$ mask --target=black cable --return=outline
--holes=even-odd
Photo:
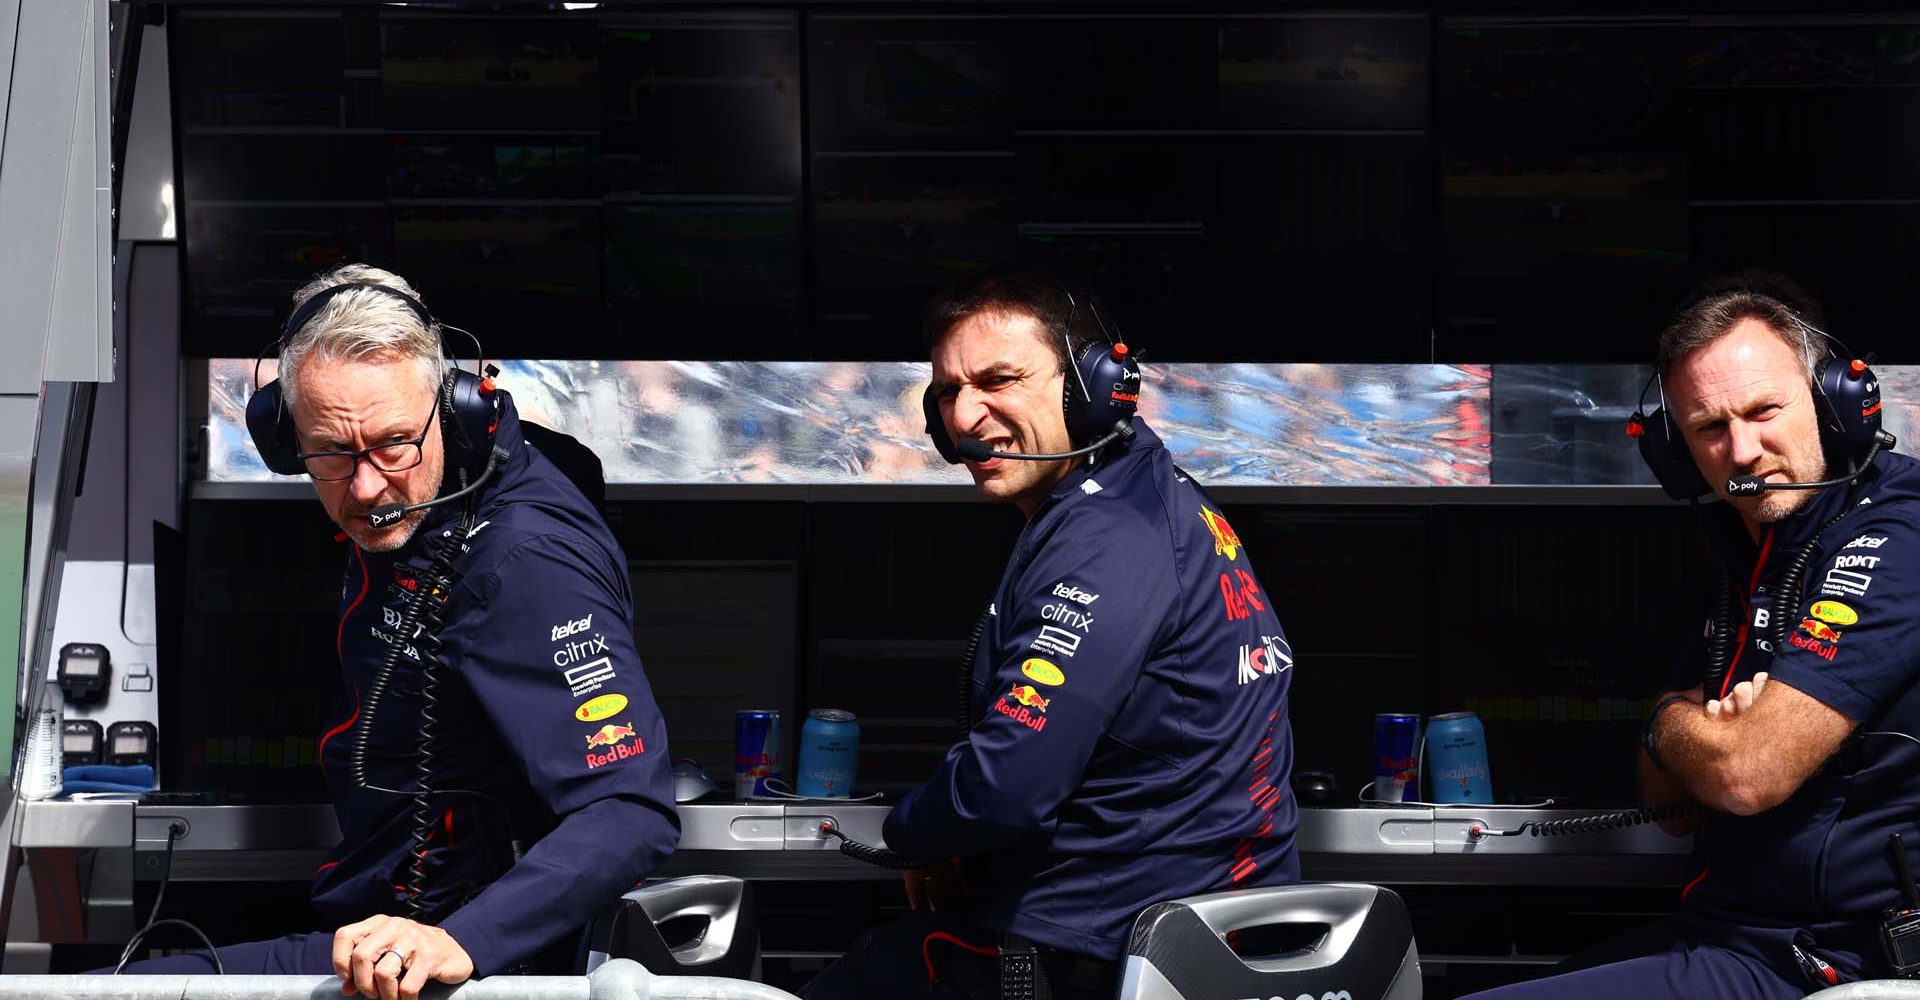
[[[224,975],[224,968],[217,951],[205,933],[188,921],[172,918],[161,920],[157,918],[170,880],[175,841],[185,832],[184,824],[176,821],[169,824],[161,881],[145,925],[132,936],[117,961],[111,974],[120,975],[142,941],[149,932],[162,926],[176,925],[187,928],[206,946],[216,974]]]
[[[1731,666],[1737,625],[1732,616],[1733,582],[1727,572],[1728,558],[1715,525],[1711,522],[1698,498],[1692,498],[1688,503],[1707,545],[1715,569],[1714,576],[1715,597],[1711,622],[1711,631],[1706,644],[1706,666],[1702,678],[1703,692],[1718,690]]]
[[[1684,817],[1701,811],[1703,807],[1698,802],[1684,801],[1661,806],[1634,809],[1552,821],[1527,821],[1510,831],[1497,831],[1502,836],[1514,836],[1528,831],[1535,837],[1597,832],[1627,828]],[[1485,831],[1490,834],[1496,831]]]
[[[413,848],[407,884],[409,913],[417,920],[425,889],[427,852],[433,826],[431,795],[432,764],[436,743],[436,711],[438,697],[440,633],[444,623],[441,618],[444,598],[440,601],[429,600],[421,616],[421,627],[418,638],[424,664],[421,677],[420,736],[416,766],[417,775],[411,843]],[[430,574],[439,589],[447,567],[440,567],[440,572]],[[462,521],[457,537],[464,537],[467,525]],[[443,552],[452,547],[443,546]]]
[[[384,793],[413,796],[414,792],[377,786],[368,781],[366,771],[374,716],[395,674],[406,647],[418,635],[424,641],[425,631],[419,628],[436,591],[444,594],[450,591],[447,576],[465,534],[465,520],[455,528],[448,531],[435,549],[428,569],[417,577],[415,592],[403,612],[380,668],[363,697],[350,748],[350,771],[355,787]],[[431,642],[421,641],[420,648],[423,671],[430,672],[437,661],[438,634]]]
[[[989,604],[988,608],[982,610],[974,624],[958,668],[957,725],[960,739],[965,740],[969,737],[975,721],[972,692],[972,665],[986,626],[993,611],[993,605]]]
[[[130,948],[136,945],[149,931],[168,926],[176,926],[184,928],[193,934],[207,950],[209,958],[217,975],[225,975],[224,968],[217,950],[202,930],[186,920],[174,918],[166,918],[158,921],[136,933],[133,940],[128,943]],[[120,974],[126,962],[124,955],[121,963],[115,967],[114,974]]]
[[[433,829],[432,802],[434,796],[470,795],[508,814],[505,806],[487,793],[470,789],[434,789],[431,785],[439,679],[442,613],[452,589],[451,567],[469,533],[473,513],[470,507],[465,516],[441,537],[426,571],[416,578],[416,590],[404,611],[381,667],[364,695],[350,746],[350,771],[355,788],[410,797],[413,801],[409,870],[406,888],[409,919],[420,920],[426,879],[427,847]],[[421,708],[415,790],[392,789],[372,784],[366,775],[373,720],[408,643],[416,641],[421,663]]]
[[[840,839],[839,850],[842,854],[875,866],[895,870],[910,870],[934,867],[938,862],[909,858],[894,851],[854,841],[835,826],[823,823],[820,830],[823,834]]]
[[[1703,696],[1710,691],[1718,691],[1723,684],[1731,666],[1735,628],[1732,618],[1732,583],[1724,563],[1716,559],[1715,584],[1717,591],[1711,635],[1707,645],[1707,667],[1703,679]]]

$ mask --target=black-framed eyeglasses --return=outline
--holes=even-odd
[[[364,459],[382,472],[402,472],[420,465],[423,460],[423,443],[437,416],[437,400],[421,433],[413,440],[385,444],[355,451],[332,451],[297,454],[311,479],[318,481],[338,481],[350,479],[356,474],[358,462]]]

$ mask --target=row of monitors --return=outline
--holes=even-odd
[[[1688,21],[1682,18],[1437,18],[1420,9],[1349,14],[1198,14],[1174,8],[1108,14],[1010,13],[971,15],[951,6],[896,13],[729,11],[515,15],[348,9],[270,13],[189,9],[176,36],[185,127],[341,127],[573,130],[602,133],[610,150],[644,152],[672,147],[662,133],[720,143],[799,141],[803,103],[810,151],[993,148],[1021,130],[1063,128],[1420,129],[1437,120],[1464,144],[1531,148],[1689,145],[1685,106],[1717,93],[1910,87],[1919,82],[1920,27],[1910,23],[1792,19]]]
[[[1868,327],[1896,317],[1881,278],[1920,265],[1910,208],[1880,202],[1912,187],[1913,138],[1883,126],[1906,108],[1920,32],[1910,26],[1476,20],[1384,11],[1352,16],[867,14],[730,11],[469,16],[392,7],[272,12],[188,8],[170,22],[193,355],[251,355],[302,280],[340,261],[366,261],[400,269],[448,313],[493,320],[487,347],[507,355],[876,359],[910,356],[913,312],[931,290],[979,267],[1015,260],[1049,263],[1091,279],[1176,360],[1633,360],[1695,274],[1755,263],[1787,268],[1836,302],[1834,319]],[[1542,338],[1539,318],[1567,326]]]
[[[917,313],[932,291],[983,266],[1017,261],[1051,265],[1105,293],[1122,332],[1171,361],[1643,361],[1673,308],[1698,275],[1757,265],[1785,270],[1826,300],[1836,332],[1885,346],[1890,360],[1909,361],[1899,339],[1875,334],[1905,325],[1899,275],[1920,270],[1920,207],[1877,205],[1702,209],[1635,201],[1497,197],[1448,201],[1440,265],[1429,262],[1432,227],[1427,219],[1373,218],[1383,203],[1363,189],[1337,199],[1271,199],[1269,216],[1222,220],[1237,240],[1195,224],[1164,226],[1018,224],[990,199],[888,200],[819,205],[809,228],[798,203],[666,202],[589,206],[201,205],[185,213],[190,356],[250,356],[271,343],[294,289],[319,272],[346,261],[378,264],[407,276],[444,318],[480,333],[489,352],[508,356],[739,359],[883,360],[918,357]],[[1411,187],[1398,192],[1409,202],[1426,201]]]

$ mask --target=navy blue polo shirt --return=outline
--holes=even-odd
[[[1297,881],[1296,806],[1289,785],[1293,742],[1286,709],[1294,655],[1244,546],[1215,503],[1172,460],[1153,432],[1136,419],[1136,437],[1120,453],[1066,475],[1026,525],[997,589],[972,667],[976,723],[969,740],[952,747],[930,780],[908,793],[887,819],[883,833],[891,849],[919,858],[969,857],[978,921],[1056,947],[1108,960],[1120,957],[1134,917],[1152,903],[1196,893]]]
[[[483,491],[453,567],[454,585],[444,598],[431,776],[434,797],[422,918],[450,932],[484,975],[509,969],[590,920],[667,858],[679,840],[666,732],[633,644],[627,560],[598,512],[557,468],[523,439],[512,401],[507,398],[495,437],[512,455]],[[463,524],[457,503],[434,509],[410,542],[394,553],[369,553],[354,545],[347,557],[337,641],[347,694],[322,739],[321,760],[344,840],[314,879],[314,903],[338,926],[379,913],[406,915],[414,807],[410,793],[417,788],[423,718],[428,709],[422,685],[422,636],[397,628],[437,544]],[[369,697],[384,658],[397,645],[401,656],[377,705]],[[367,724],[364,788],[353,779],[354,734]]]
[[[1856,723],[1854,734],[1833,758],[1784,803],[1753,817],[1713,813],[1698,840],[1698,874],[1685,890],[1683,916],[1697,937],[1741,948],[1796,975],[1786,946],[1799,931],[1812,935],[1822,953],[1848,978],[1887,974],[1875,936],[1882,910],[1898,901],[1888,834],[1901,831],[1913,858],[1920,859],[1920,693],[1920,463],[1902,455],[1882,454],[1850,504],[1846,487],[1825,488],[1798,513],[1766,528],[1757,545],[1725,510],[1721,551],[1734,586],[1737,654],[1727,687],[1765,669],[1772,679],[1806,693]],[[1805,549],[1807,559],[1800,599],[1792,609],[1785,644],[1773,649],[1773,603],[1787,566]],[[1697,664],[1672,681],[1679,690],[1701,683]]]

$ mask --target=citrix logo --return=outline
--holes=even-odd
[[[1089,633],[1093,617],[1091,613],[1084,613],[1074,610],[1072,605],[1062,602],[1046,605],[1042,610],[1041,616],[1045,620],[1054,622],[1077,629],[1083,633]]]
[[[552,659],[555,666],[563,668],[582,661],[591,656],[608,653],[609,645],[603,634],[598,633],[584,640],[571,640],[553,654]]]

